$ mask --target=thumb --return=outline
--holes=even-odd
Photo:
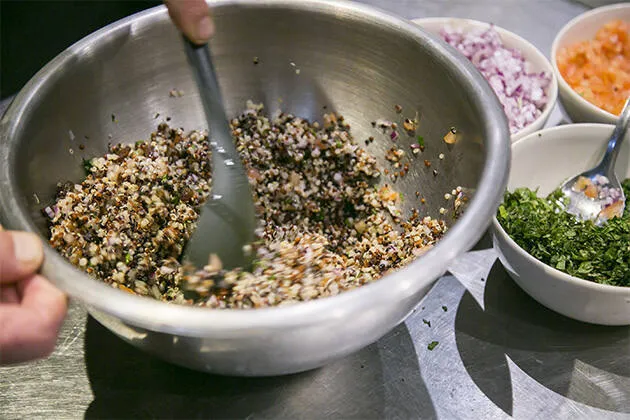
[[[43,248],[41,242],[37,236],[31,233],[14,231],[10,232],[0,230],[0,283],[14,283],[36,272],[39,268],[43,260]]]
[[[214,24],[210,16],[209,7],[204,0],[163,0],[171,18],[180,31],[191,41],[196,44],[203,44],[207,42],[214,33]]]

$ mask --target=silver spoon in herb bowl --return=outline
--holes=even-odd
[[[201,209],[196,228],[186,246],[182,258],[183,263],[193,263],[199,270],[208,265],[216,265],[215,269],[225,268],[232,269],[240,267],[246,268],[250,265],[252,258],[250,251],[256,225],[254,204],[247,176],[234,142],[224,108],[220,90],[208,44],[196,45],[184,37],[185,50],[195,78],[208,125],[208,137],[212,152],[212,184],[210,197]],[[218,256],[218,260],[212,256]]]
[[[605,154],[599,164],[593,168],[567,180],[561,187],[562,194],[567,198],[566,212],[575,215],[577,219],[583,221],[590,220],[599,226],[604,224],[610,219],[623,216],[626,198],[620,183],[614,171],[616,160],[630,122],[630,98],[628,98],[615,126],[614,130],[609,140]]]

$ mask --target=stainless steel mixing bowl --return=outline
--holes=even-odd
[[[237,0],[212,2],[218,31],[212,45],[229,115],[239,114],[248,99],[264,102],[271,113],[280,108],[304,117],[320,119],[324,107],[343,113],[360,143],[372,134],[377,140],[367,148],[381,158],[393,142],[373,129],[370,122],[379,118],[396,120],[394,105],[402,105],[404,114],[412,119],[417,109],[421,117],[419,133],[425,137],[426,150],[414,160],[410,173],[395,185],[405,194],[407,208],[416,207],[415,190],[427,199],[422,210],[439,217],[438,208],[448,206],[443,194],[459,185],[476,191],[465,214],[453,224],[448,234],[435,248],[405,268],[374,283],[335,297],[285,307],[255,310],[214,310],[168,304],[118,291],[78,271],[48,246],[42,272],[62,289],[86,305],[96,319],[128,342],[177,364],[215,373],[252,376],[285,374],[316,368],[374,342],[403,320],[445,270],[452,259],[474,245],[488,225],[504,190],[509,162],[509,132],[499,103],[478,72],[444,44],[407,21],[377,10],[352,3],[320,0]],[[0,214],[8,228],[34,231],[47,238],[47,227],[41,209],[52,202],[58,181],[80,181],[83,175],[82,158],[105,153],[108,142],[131,142],[146,138],[164,116],[171,116],[171,124],[189,129],[203,128],[204,119],[179,36],[161,6],[112,24],[76,43],[44,67],[21,91],[2,120],[0,146]],[[462,136],[456,145],[448,147],[441,138],[454,125]],[[413,139],[403,135],[398,141],[406,150]],[[184,91],[183,97],[169,97],[171,88]],[[426,168],[423,159],[430,159],[434,166]]]

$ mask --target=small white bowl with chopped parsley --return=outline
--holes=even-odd
[[[420,27],[445,41],[471,61],[489,83],[503,106],[508,121],[512,142],[543,128],[549,118],[557,100],[558,84],[552,65],[542,52],[525,39],[514,33],[493,24],[470,19],[443,17],[413,19]]]
[[[565,179],[594,166],[601,158],[613,129],[613,125],[597,124],[575,124],[550,128],[536,132],[513,143],[511,169],[505,198],[493,220],[493,242],[502,263],[513,280],[529,295],[548,308],[573,319],[594,324],[617,326],[630,324],[630,210],[628,207],[623,217],[612,219],[604,226],[596,226],[591,222],[580,222],[562,210],[555,192]],[[622,146],[616,166],[617,175],[623,182],[626,193],[630,192],[630,142],[626,141]]]

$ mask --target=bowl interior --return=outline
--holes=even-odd
[[[538,196],[545,196],[557,188],[567,179],[595,166],[601,158],[606,148],[608,138],[613,130],[613,126],[601,124],[575,124],[556,127],[535,133],[514,143],[512,147],[513,158],[508,183],[508,190],[512,191],[519,187],[538,188]],[[616,173],[620,180],[630,177],[630,145],[628,141],[629,132],[620,151],[615,169]]]
[[[616,116],[600,108],[581,97],[564,79],[558,70],[556,58],[560,50],[580,42],[594,39],[597,32],[603,25],[613,20],[622,20],[630,23],[630,5],[626,4],[619,4],[597,8],[578,16],[565,25],[563,29],[557,35],[552,45],[551,56],[551,62],[557,75],[559,86],[572,102],[577,103],[587,112],[598,116],[600,120],[604,120],[612,122],[616,120]]]
[[[506,47],[519,50],[522,54],[526,61],[526,71],[534,73],[546,72],[551,79],[551,82],[545,91],[549,99],[540,116],[533,122],[516,133],[512,134],[512,141],[515,141],[532,132],[542,127],[553,109],[556,100],[558,87],[556,77],[551,64],[547,58],[533,45],[528,41],[514,33],[500,27],[494,27],[498,33],[503,43]],[[416,19],[412,21],[433,34],[439,35],[441,30],[446,26],[465,31],[488,28],[491,24],[470,19],[439,17],[437,18],[426,18]]]
[[[219,6],[215,11],[218,32],[212,47],[228,113],[233,117],[243,110],[248,99],[264,103],[270,114],[281,109],[302,117],[319,120],[325,111],[340,111],[351,125],[356,140],[363,146],[369,135],[377,140],[367,149],[376,154],[385,168],[384,151],[397,143],[371,126],[371,121],[382,119],[397,121],[404,117],[413,118],[417,111],[421,121],[418,134],[423,136],[427,146],[424,153],[410,160],[412,171],[395,185],[409,199],[404,202],[408,209],[420,205],[414,201],[416,190],[426,199],[422,213],[439,217],[438,209],[446,205],[443,194],[459,185],[474,190],[480,178],[485,160],[484,141],[487,133],[481,115],[480,103],[473,92],[458,80],[448,64],[408,34],[372,19],[339,18],[317,10],[258,7],[246,8]],[[21,199],[43,236],[47,236],[46,225],[41,209],[52,202],[58,181],[79,181],[83,176],[82,160],[106,153],[108,143],[129,143],[148,138],[159,122],[169,116],[171,125],[191,130],[206,127],[179,36],[162,9],[151,18],[143,18],[101,33],[91,43],[73,47],[55,71],[34,80],[35,91],[13,135],[17,145],[11,163]],[[461,134],[461,142],[450,148],[441,140],[453,125]],[[402,134],[397,144],[411,156],[409,145],[417,138]],[[183,90],[183,97],[169,97],[171,89]],[[393,107],[398,103],[404,112],[399,116]],[[422,163],[425,159],[433,161],[430,169]]]
[[[394,325],[424,295],[433,281],[446,270],[449,261],[481,238],[499,202],[507,176],[509,133],[497,99],[469,62],[459,58],[431,36],[401,19],[358,4],[328,0],[288,1],[226,0],[212,2],[217,29],[212,48],[228,114],[239,114],[248,99],[264,103],[270,114],[281,110],[317,120],[325,110],[343,113],[360,145],[371,135],[376,139],[368,148],[386,168],[385,151],[397,143],[409,156],[410,144],[418,139],[404,135],[396,142],[373,128],[371,122],[378,119],[399,120],[420,115],[419,135],[423,136],[427,149],[415,158],[411,156],[409,174],[395,185],[403,193],[405,212],[414,207],[429,216],[441,216],[439,208],[453,206],[443,195],[459,185],[468,190],[473,197],[465,214],[454,223],[451,211],[445,216],[452,228],[432,251],[380,281],[334,297],[295,305],[257,310],[256,316],[237,310],[215,311],[181,305],[168,305],[114,289],[83,274],[47,246],[44,273],[62,289],[91,306],[134,324],[157,331],[196,334],[241,331],[311,323],[339,320],[360,314],[362,321],[372,317],[380,323]],[[69,48],[38,73],[16,98],[1,124],[0,158],[8,164],[0,167],[0,214],[12,228],[38,231],[45,239],[49,236],[41,209],[53,201],[58,182],[78,182],[84,177],[82,159],[104,154],[108,143],[133,142],[146,138],[167,115],[171,125],[189,130],[206,127],[180,38],[162,6],[105,27]],[[458,128],[458,144],[448,146],[442,139],[452,126]],[[381,306],[395,302],[399,306],[386,317]],[[170,90],[183,90],[183,97],[170,97]],[[344,326],[338,323],[337,333],[344,335]],[[395,105],[403,107],[402,114],[396,114]],[[416,190],[426,201],[420,205]]]

